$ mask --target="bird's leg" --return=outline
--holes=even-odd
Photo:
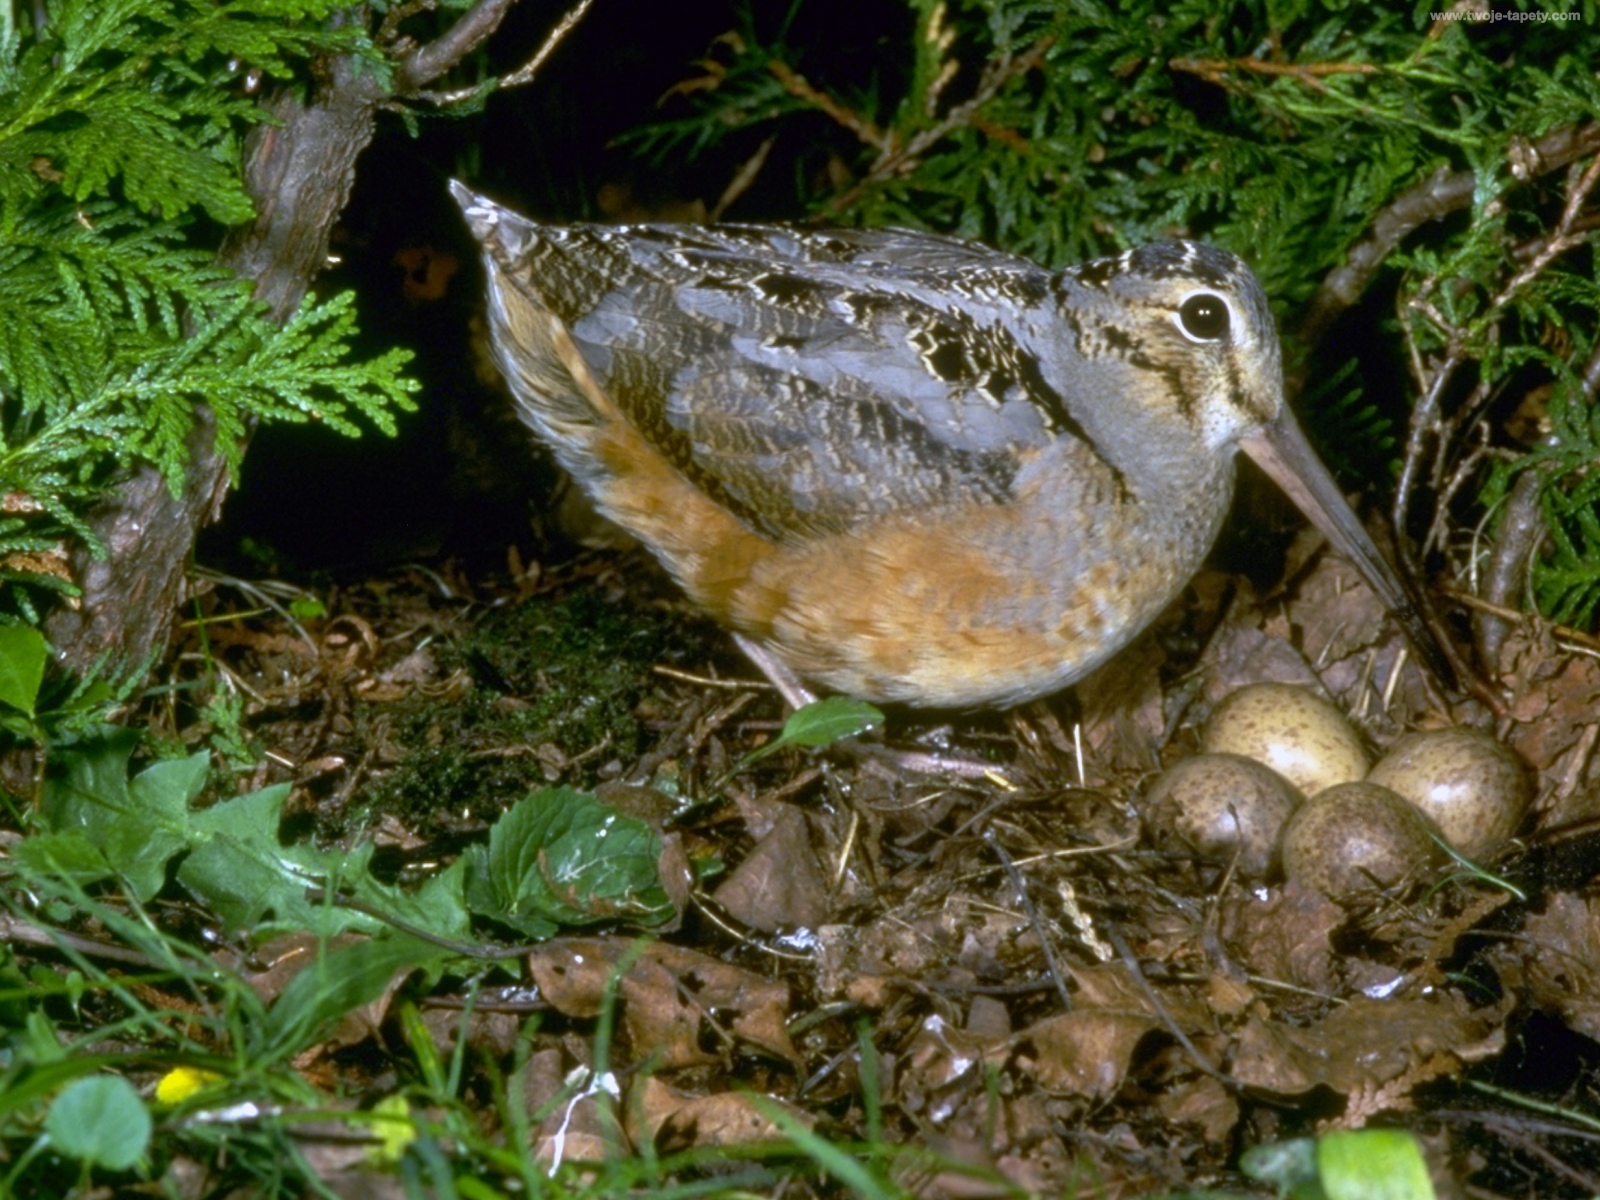
[[[863,742],[857,738],[848,738],[836,743],[834,747],[861,758],[871,758],[916,774],[954,776],[962,778],[987,778],[998,774],[995,765],[965,758],[920,751],[905,751]],[[734,640],[746,656],[773,685],[791,708],[797,710],[815,701],[817,697],[788,666],[760,644],[738,633],[733,633]]]
[[[817,697],[790,668],[762,645],[736,632],[731,635],[743,653],[772,684],[791,708],[797,710],[815,701]]]

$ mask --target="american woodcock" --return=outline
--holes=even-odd
[[[944,706],[1017,703],[1058,690],[1111,658],[1163,610],[1202,564],[1230,505],[1237,447],[1259,461],[1397,612],[1411,613],[1405,591],[1304,439],[1284,401],[1278,336],[1261,286],[1238,257],[1195,242],[1157,243],[1061,272],[960,240],[896,230],[815,230],[752,226],[551,226],[536,223],[452,183],[487,265],[492,350],[526,420],[605,515],[641,540],[698,604],[802,677],[866,699]]]

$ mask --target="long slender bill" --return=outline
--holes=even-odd
[[[1267,473],[1339,552],[1351,561],[1400,622],[1413,645],[1433,674],[1448,687],[1456,687],[1458,680],[1450,658],[1433,631],[1424,620],[1405,584],[1366,532],[1338,486],[1316,454],[1287,407],[1275,422],[1241,441],[1241,448]]]

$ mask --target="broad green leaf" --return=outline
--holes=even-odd
[[[309,930],[325,936],[348,931],[383,932],[389,928],[382,920],[334,903],[333,896],[349,895],[389,916],[401,919],[441,938],[454,939],[466,935],[469,919],[462,893],[463,866],[459,861],[412,893],[378,883],[367,870],[373,848],[367,843],[348,849],[324,849],[308,844],[283,846],[279,834],[283,804],[290,791],[285,784],[223,802],[190,817],[192,851],[179,867],[177,879],[235,929],[253,928],[267,921],[288,929]],[[322,900],[308,899],[308,888],[324,892]]]
[[[1373,1129],[1332,1133],[1318,1139],[1302,1138],[1250,1148],[1241,1156],[1241,1168],[1249,1177],[1269,1183],[1294,1200],[1436,1200],[1434,1191],[1418,1146],[1410,1134],[1396,1130]]]
[[[1318,1140],[1316,1158],[1323,1189],[1329,1200],[1435,1200],[1435,1193],[1421,1152],[1413,1136],[1403,1130],[1368,1129],[1329,1133]]]
[[[488,845],[475,847],[467,857],[466,898],[472,910],[536,938],[551,936],[560,926],[623,919],[652,924],[667,919],[673,910],[656,873],[662,842],[648,825],[612,810],[587,794],[563,787],[534,792],[503,815],[491,831]]]
[[[379,997],[398,973],[419,969],[434,971],[453,955],[437,946],[406,935],[396,934],[325,950],[289,983],[272,1007],[261,1035],[260,1056],[272,1057],[305,1049],[326,1033],[327,1027],[346,1013]]]
[[[0,701],[33,717],[48,653],[48,646],[43,636],[35,629],[25,626],[3,625],[0,629]]]
[[[97,810],[105,810],[111,818],[127,821],[136,819],[131,810],[128,786],[129,763],[142,737],[135,729],[106,725],[53,747],[41,796],[41,814],[48,828],[55,830],[85,827],[100,818],[89,815]]]
[[[309,846],[284,847],[278,831],[289,785],[278,785],[222,802],[195,816],[196,845],[177,871],[179,881],[216,912],[230,929],[252,928],[270,917],[289,926],[310,929],[325,935],[352,929],[376,930],[380,927],[372,918],[307,899],[308,887],[337,893],[346,874],[363,872],[371,850],[331,854]]]
[[[1240,1160],[1241,1169],[1250,1178],[1272,1185],[1282,1194],[1305,1198],[1320,1193],[1315,1140],[1308,1138],[1299,1138],[1251,1147],[1244,1152]]]
[[[851,697],[835,695],[820,699],[799,709],[788,718],[777,742],[812,747],[823,746],[881,727],[885,720],[883,712],[869,703]]]
[[[851,697],[835,695],[823,698],[806,705],[790,715],[779,735],[769,744],[746,756],[742,762],[747,765],[787,746],[822,747],[882,726],[885,719],[883,712],[869,703]]]
[[[120,1172],[132,1168],[144,1157],[150,1142],[152,1123],[147,1109],[132,1085],[118,1075],[100,1075],[74,1081],[55,1099],[46,1118],[45,1130],[56,1150],[87,1165]]]
[[[28,837],[13,848],[12,856],[20,866],[45,874],[71,879],[82,885],[112,877],[115,873],[102,850],[80,831],[70,830],[59,833],[41,833]]]
[[[204,839],[179,868],[178,880],[217,914],[229,929],[244,929],[260,921],[271,911],[285,917],[304,904],[305,887],[321,881],[301,874],[281,856],[276,829],[288,788],[281,785],[220,803],[209,810],[213,818],[202,822]]]
[[[49,830],[80,833],[103,855],[107,864],[141,901],[151,898],[164,883],[168,861],[191,844],[194,836],[189,806],[205,787],[210,757],[202,751],[185,759],[157,762],[129,781],[129,760],[141,737],[136,731],[105,725],[89,735],[54,749],[40,809]]]

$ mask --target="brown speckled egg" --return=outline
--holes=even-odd
[[[1296,810],[1284,827],[1280,852],[1285,875],[1314,888],[1337,901],[1360,892],[1391,885],[1418,873],[1441,856],[1429,823],[1417,809],[1392,790],[1364,781],[1336,785],[1308,799]]]
[[[1517,829],[1534,797],[1533,773],[1512,750],[1488,735],[1469,728],[1452,728],[1411,734],[1399,740],[1370,771],[1369,781],[1393,789],[1428,816],[1454,848],[1466,857],[1475,859],[1493,855]]]
[[[1160,840],[1174,839],[1205,860],[1220,864],[1231,862],[1237,852],[1237,870],[1244,877],[1261,878],[1275,862],[1277,841],[1283,825],[1300,801],[1300,795],[1289,782],[1259,762],[1236,754],[1204,754],[1185,759],[1162,774],[1147,792],[1142,814]]]
[[[1301,687],[1278,683],[1262,683],[1245,686],[1229,695],[1217,708],[1202,740],[1205,752],[1240,754],[1266,764],[1307,796],[1334,785],[1359,780],[1366,776],[1369,759],[1352,725],[1333,705]]]

